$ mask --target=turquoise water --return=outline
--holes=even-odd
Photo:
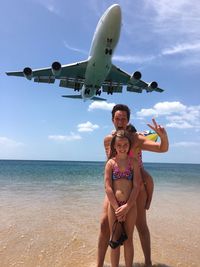
[[[0,160],[0,184],[19,183],[48,183],[61,182],[73,185],[101,185],[103,181],[104,162],[91,162],[69,161],[44,161],[4,160]],[[155,183],[161,186],[163,185],[178,184],[188,186],[200,186],[200,164],[183,164],[161,163],[145,163],[145,169],[153,176]]]
[[[30,198],[30,196],[43,200],[53,196],[57,198],[67,197],[69,201],[76,198],[76,204],[79,205],[83,202],[91,200],[94,202],[94,206],[101,202],[104,196],[104,179],[103,175],[104,171],[104,162],[91,162],[69,161],[47,161],[13,160],[0,160],[0,178],[1,194],[4,198],[4,200],[9,200],[9,195],[10,193],[19,195]],[[193,194],[195,192],[200,192],[200,165],[196,164],[177,164],[155,163],[145,163],[145,169],[153,176],[155,187],[155,191],[163,192],[167,192],[168,196],[174,193],[180,193],[185,192]]]
[[[26,160],[28,161],[20,160],[0,160],[0,181],[6,180],[9,181],[42,181],[40,182],[49,181],[53,181],[57,180],[70,181],[71,183],[75,183],[78,181],[82,182],[87,180],[93,177],[93,179],[98,180],[100,175],[102,175],[104,163],[90,162],[58,161],[32,161]]]
[[[200,164],[182,164],[174,163],[176,164],[170,163],[147,163],[146,162],[145,167],[150,173],[153,177],[155,182],[155,184],[162,185],[173,185],[190,186],[199,187],[200,185]]]

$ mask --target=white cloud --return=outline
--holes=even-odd
[[[158,117],[159,116],[165,116],[166,122],[167,120],[166,126],[170,128],[189,129],[191,128],[200,129],[200,106],[187,106],[177,101],[178,102],[162,102],[155,104],[153,108],[145,109],[140,109],[142,110],[136,113],[139,118],[139,119],[150,116]]]
[[[153,108],[147,109],[142,109],[141,111],[137,112],[137,116],[141,117],[150,116],[167,115],[174,113],[177,113],[182,112],[186,110],[186,106],[182,104],[179,102],[169,102],[165,101],[167,102],[162,102],[155,104]]]
[[[196,43],[184,43],[176,45],[175,46],[171,48],[165,49],[162,51],[162,55],[171,55],[179,53],[192,52],[200,51],[200,41]]]
[[[160,113],[158,114],[164,115],[173,113],[177,113],[182,112],[186,110],[186,106],[177,101],[173,102],[169,102],[168,101],[164,102],[158,103],[154,105],[154,109]]]
[[[169,123],[166,124],[166,127],[171,128],[186,129],[194,128],[192,127],[194,126],[189,123],[185,121],[181,120],[180,120],[178,121],[177,121]]]
[[[70,46],[65,40],[64,42],[64,46],[68,49],[72,51],[73,51],[84,54],[84,55],[88,55],[88,51],[85,51],[81,49]]]
[[[170,32],[170,31],[177,32],[182,34],[185,33],[192,34],[199,33],[199,19],[200,11],[199,0],[181,0],[171,1],[169,5],[169,0],[148,0],[144,2],[146,3],[146,8],[152,9],[154,12],[153,20],[154,18],[154,26],[161,30],[162,28]],[[174,24],[176,27],[172,28]],[[163,32],[164,35],[167,32]]]
[[[23,146],[24,144],[20,142],[18,142],[12,139],[5,137],[0,137],[0,147],[3,148],[1,147],[7,148],[5,147],[10,148],[14,148]]]
[[[115,55],[117,56],[113,56],[113,60],[120,62],[133,64],[140,63],[140,64],[142,63],[149,62],[155,59],[157,57],[149,55],[145,56],[139,56],[123,55]]]
[[[46,7],[50,12],[55,14],[59,14],[59,12],[55,6],[51,4],[48,4]]]
[[[79,140],[83,138],[79,135],[72,132],[71,131],[70,135],[49,135],[48,138],[49,139],[51,140],[65,142],[65,141],[67,142],[77,140]]]
[[[96,124],[92,124],[92,123],[88,121],[85,123],[78,124],[78,131],[81,132],[90,132],[94,131],[94,130],[99,128],[100,127]]]
[[[140,118],[148,116],[155,116],[156,118],[157,114],[157,113],[154,109],[150,108],[151,109],[141,109],[141,111],[137,112],[136,115]]]
[[[88,110],[89,111],[96,109],[106,110],[110,110],[110,112],[115,105],[115,103],[108,103],[105,101],[95,101],[93,102],[89,105]]]
[[[161,48],[161,53],[158,53],[158,57],[163,56],[171,55],[172,56],[178,54],[179,56],[179,61],[175,63],[182,66],[195,66],[200,64],[200,60],[196,60],[199,58],[200,44],[199,35],[200,37],[200,9],[199,0],[181,0],[171,1],[169,5],[169,0],[144,0],[144,12],[148,18],[151,27],[150,32],[153,37],[158,40],[158,44],[165,45],[165,48]],[[146,21],[147,27],[148,25]]]
[[[51,13],[55,14],[56,15],[60,15],[60,10],[55,0],[38,0],[38,3],[41,5]]]
[[[198,142],[194,142],[180,141],[182,142],[178,142],[170,145],[170,147],[193,147],[200,146],[200,143]]]

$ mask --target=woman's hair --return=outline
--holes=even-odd
[[[117,104],[113,107],[112,112],[112,119],[114,119],[115,113],[118,111],[125,111],[127,114],[127,118],[129,122],[130,118],[130,110],[128,106],[123,104]]]
[[[117,130],[114,135],[111,141],[110,148],[110,152],[108,160],[109,159],[110,159],[114,157],[115,155],[116,157],[116,151],[114,147],[115,146],[116,138],[125,138],[127,139],[129,143],[129,147],[128,154],[129,154],[131,148],[132,142],[131,143],[130,133],[129,135],[128,131],[124,130]]]
[[[130,133],[136,133],[137,131],[135,127],[131,124],[128,124],[126,128],[126,132],[127,131]]]

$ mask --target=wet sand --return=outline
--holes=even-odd
[[[86,195],[82,192],[78,192],[70,195],[65,193],[65,188],[60,189],[50,188],[44,188],[40,191],[35,189],[29,190],[24,189],[18,190],[8,188],[1,191],[0,200],[0,267],[7,267],[13,266],[18,267],[89,267],[95,266],[97,247],[97,241],[99,230],[99,220],[103,197],[103,193],[97,196],[97,192],[93,191]],[[200,236],[200,204],[199,191],[194,188],[179,192],[175,189],[155,191],[152,206],[148,214],[148,220],[150,228],[152,244],[152,258],[154,267],[196,267],[200,266],[200,248],[199,244]],[[137,232],[135,231],[134,236],[135,252],[134,267],[143,267],[143,257]],[[109,252],[108,250],[105,261],[105,267],[110,267]],[[120,261],[120,267],[124,267],[123,254]]]

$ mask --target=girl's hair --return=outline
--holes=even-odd
[[[111,141],[110,148],[110,154],[108,159],[110,159],[114,157],[115,155],[116,157],[116,151],[114,147],[115,146],[116,138],[125,138],[127,139],[129,143],[129,147],[128,154],[129,154],[131,147],[132,143],[130,138],[130,134],[125,130],[117,130],[113,137]]]

